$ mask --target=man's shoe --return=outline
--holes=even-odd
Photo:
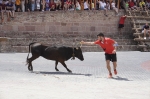
[[[117,70],[115,68],[114,73],[116,76],[117,74]]]
[[[112,73],[110,73],[108,77],[108,78],[112,78]]]

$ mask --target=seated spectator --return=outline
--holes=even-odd
[[[64,0],[63,10],[67,10],[67,3],[66,5],[67,0]]]
[[[116,16],[118,16],[118,8],[114,5],[116,5],[114,0],[113,0],[111,4],[112,9],[116,12]]]
[[[45,4],[46,4],[45,0],[41,0],[41,11],[45,11]]]
[[[145,0],[141,0],[139,3],[139,5],[141,9],[142,10],[146,10],[146,5],[144,1]]]
[[[69,0],[66,1],[67,9],[68,11],[71,7],[72,2]]]
[[[36,0],[36,10],[39,11],[40,9],[41,4],[40,6],[40,0]]]
[[[55,11],[56,9],[56,5],[53,0],[51,0],[49,4],[50,10],[50,11]],[[51,10],[51,9],[52,9],[53,10]]]
[[[56,11],[55,6],[56,5],[52,5],[50,11]]]
[[[35,9],[35,0],[31,0],[31,11],[34,11]]]
[[[84,5],[84,10],[90,10],[89,7],[89,5],[88,0],[85,0]]]
[[[107,16],[107,11],[106,2],[105,4],[104,0],[100,0],[99,5],[100,10],[104,10],[104,15]]]
[[[150,0],[146,0],[146,5],[149,10],[150,10]]]
[[[13,17],[14,19],[14,11],[15,13],[12,0],[8,0],[10,1],[6,4],[6,8],[8,15],[9,19],[8,17],[8,21],[10,21],[10,15],[12,19]]]
[[[147,23],[143,26],[142,33],[144,33],[144,39],[146,39],[146,35],[148,32],[149,36],[149,40],[150,38],[150,29],[148,23]]]
[[[75,6],[74,2],[72,2],[70,7],[69,10],[75,10]]]
[[[92,10],[95,10],[94,1],[92,0],[91,7]]]
[[[49,0],[46,0],[45,9],[47,11],[51,10],[50,9],[49,4]]]
[[[129,3],[129,11],[130,9],[133,10],[138,10],[136,5],[134,4],[133,0],[129,0],[128,5]]]
[[[81,7],[78,1],[76,1],[76,10],[81,10]]]
[[[4,13],[6,13],[6,6],[5,2],[7,1],[3,0],[1,4],[0,2],[0,6],[1,16],[1,24],[3,24],[4,20]],[[7,11],[7,15],[8,19],[7,19],[9,22],[9,15],[8,17],[9,13]]]
[[[60,0],[54,0],[54,2],[56,5],[56,10],[61,10],[61,6],[62,4]]]
[[[25,12],[25,0],[21,0],[21,8],[22,12]]]
[[[125,7],[128,11],[129,8],[129,5],[127,0],[125,2]]]
[[[106,7],[109,11],[111,8],[110,1],[106,1]]]
[[[31,5],[29,1],[30,0],[26,0],[25,4],[26,8],[25,11],[30,12],[30,7],[31,9],[30,5]]]
[[[96,10],[99,10],[99,0],[96,0]]]

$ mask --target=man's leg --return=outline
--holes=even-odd
[[[117,66],[117,62],[113,62],[113,64],[114,74],[117,75],[117,69],[116,71]]]
[[[110,60],[106,60],[106,63],[107,69],[109,73],[109,78],[113,77],[112,76],[110,64]]]
[[[149,40],[150,38],[150,30],[148,30],[149,36]]]
[[[146,39],[146,29],[144,29],[144,39]]]

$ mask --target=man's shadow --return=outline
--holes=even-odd
[[[38,74],[42,74],[46,75],[44,74],[51,75],[81,75],[88,76],[92,76],[92,74],[85,74],[77,73],[63,72],[57,71],[59,72],[53,72],[39,71],[34,71],[32,73]]]
[[[115,77],[111,78],[115,80],[126,81],[133,81],[126,78],[124,78],[117,76],[117,78],[113,78]]]

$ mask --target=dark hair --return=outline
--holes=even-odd
[[[104,37],[104,34],[102,33],[100,33],[96,36],[99,36]]]

